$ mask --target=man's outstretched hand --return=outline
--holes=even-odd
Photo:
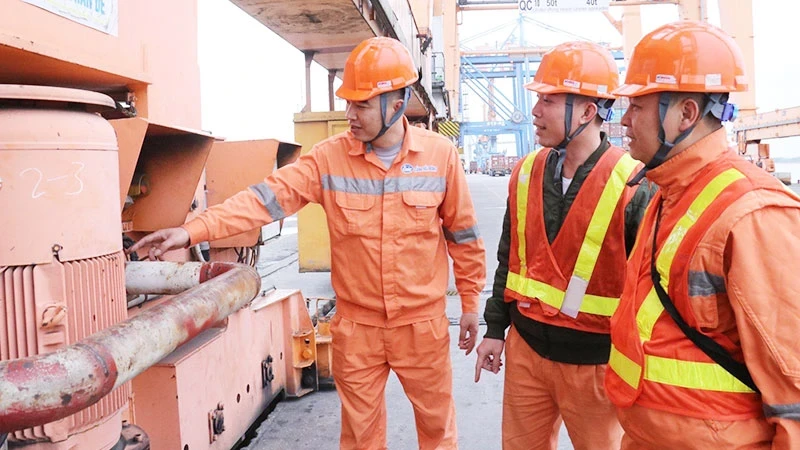
[[[150,260],[159,260],[162,254],[170,250],[187,247],[190,242],[190,237],[188,232],[184,228],[178,227],[159,230],[148,235],[138,241],[125,252],[129,254],[140,249],[144,249],[149,247],[148,254]]]

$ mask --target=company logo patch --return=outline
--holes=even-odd
[[[673,85],[677,84],[677,80],[675,76],[671,75],[661,74],[657,74],[656,77],[656,82],[658,83],[669,84],[673,84]]]
[[[392,86],[392,82],[387,80],[388,81],[378,81],[377,84],[377,88],[381,88],[382,89],[387,88],[391,88]]]
[[[434,165],[413,166],[413,165],[406,163],[401,166],[401,172],[404,174],[418,173],[422,173],[426,172],[429,173],[433,173],[438,172],[438,167]]]
[[[573,80],[569,79],[564,79],[563,81],[563,85],[567,87],[579,89],[581,85],[582,84],[578,81]]]

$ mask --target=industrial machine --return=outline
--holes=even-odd
[[[65,364],[37,365],[33,357],[74,344],[127,318],[124,277],[125,259],[122,249],[118,184],[118,161],[116,135],[110,124],[91,110],[113,110],[115,102],[105,95],[83,91],[35,86],[0,85],[0,162],[3,184],[0,194],[6,212],[0,219],[3,241],[0,251],[0,321],[0,359],[23,361],[23,370],[5,367],[7,377],[17,374],[26,378],[17,384],[19,391],[2,382],[2,404],[15,412],[3,414],[5,421],[24,421],[27,417],[49,418],[53,401],[26,398],[21,388],[32,389],[54,376],[66,376],[69,371]],[[41,440],[69,441],[73,446],[96,442],[107,448],[120,440],[123,412],[128,406],[131,384],[125,383],[93,405],[68,418],[12,432],[12,442]],[[66,408],[79,401],[81,392],[63,393],[59,400]],[[26,362],[34,369],[24,370]]]
[[[0,84],[0,180],[0,200],[10,214],[3,214],[0,223],[4,238],[0,253],[0,393],[0,429],[13,447],[40,449],[108,448],[232,448],[269,404],[279,396],[300,396],[317,389],[315,331],[300,291],[261,291],[259,275],[248,265],[222,262],[171,263],[126,261],[122,243],[143,232],[185,220],[197,182],[213,143],[209,137],[193,137],[180,144],[174,130],[156,126],[149,137],[150,123],[134,118],[112,123],[102,115],[116,110],[115,100],[104,94],[77,89]],[[142,146],[126,196],[119,193],[121,165],[118,149],[131,143],[123,138],[137,128],[143,132],[136,141]],[[280,154],[281,145],[262,142],[247,145],[239,151],[257,152],[268,169],[297,154],[297,145],[289,144],[290,154]],[[248,179],[246,170],[230,170],[238,177],[222,176],[233,190]],[[167,172],[176,166],[198,169],[186,180]],[[225,192],[213,175],[223,170],[212,162],[208,167],[208,183]],[[253,245],[247,236],[236,236],[228,246]],[[187,206],[172,205],[182,194]],[[230,371],[233,355],[238,368]]]

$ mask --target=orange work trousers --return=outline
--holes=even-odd
[[[341,425],[340,450],[378,450],[387,448],[386,436],[387,422],[385,388],[390,369],[395,372],[413,406],[420,450],[442,450],[457,449],[457,432],[454,400],[452,394],[452,370],[449,349],[449,320],[444,317],[393,328],[384,328],[358,324],[335,314],[331,324],[333,343],[333,376],[341,402]]]
[[[625,431],[622,441],[621,450],[669,450],[746,449],[750,450],[771,449],[775,430],[763,417],[736,421],[722,421],[694,418],[636,405],[628,408],[620,408],[618,412],[619,419]]]
[[[618,450],[623,432],[618,421],[615,408],[606,396],[603,385],[606,365],[578,365],[555,362],[541,357],[530,347],[512,325],[505,343],[506,361],[503,404],[502,437],[504,450],[556,450],[559,430],[563,419],[573,446],[577,450]]]

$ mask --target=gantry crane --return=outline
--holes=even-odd
[[[448,65],[445,71],[445,83],[449,88],[447,94],[452,113],[462,112],[462,90],[468,86],[493,111],[497,111],[501,120],[474,123],[466,121],[460,125],[462,143],[465,136],[473,134],[492,136],[500,134],[516,134],[517,154],[522,155],[531,150],[532,132],[530,125],[531,98],[521,87],[535,73],[531,70],[549,48],[527,46],[520,26],[519,46],[487,50],[470,50],[458,45],[446,45],[445,61],[460,61],[460,66]],[[612,50],[616,59],[628,59],[635,45],[642,36],[641,7],[645,6],[671,4],[678,8],[681,19],[708,21],[708,0],[611,0],[609,6],[622,9],[621,19],[617,19],[607,11],[603,11],[603,15],[622,36],[623,47]],[[737,12],[752,10],[752,0],[727,1],[719,8],[721,27],[733,36],[743,51],[751,81],[751,88],[748,92],[733,94],[732,99],[740,106],[740,117],[746,117],[755,113],[754,52],[752,15]],[[520,9],[519,2],[510,0],[459,0],[450,18],[455,22],[464,12]],[[496,89],[489,90],[495,78],[514,78],[512,100]],[[454,26],[456,40],[459,30]],[[478,148],[479,152],[487,150]]]

